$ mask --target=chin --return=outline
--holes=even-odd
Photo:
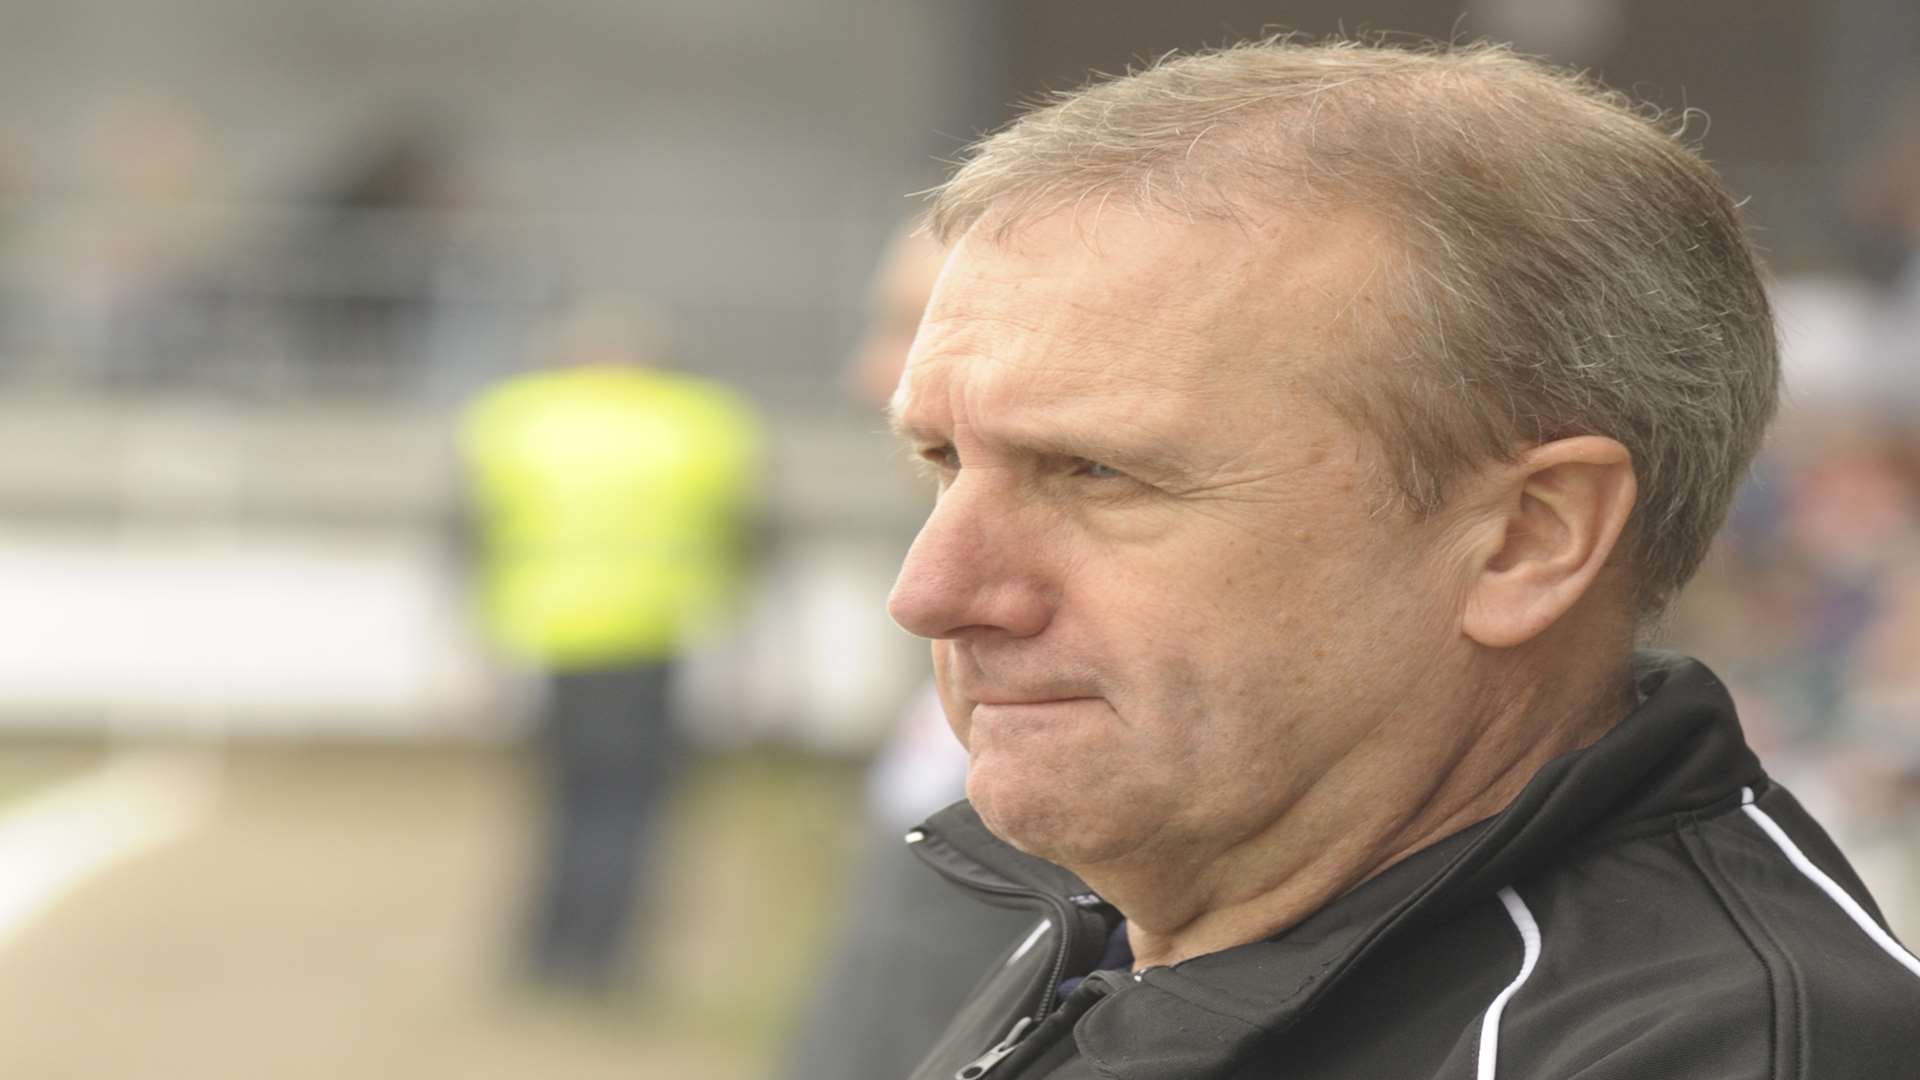
[[[1083,788],[1061,776],[1031,777],[997,776],[992,769],[977,768],[968,776],[968,798],[990,832],[1020,851],[1071,869],[1107,861],[1137,847],[1137,821],[1121,814],[1122,807],[1110,799],[1087,800]]]

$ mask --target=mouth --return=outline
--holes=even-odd
[[[1022,716],[1035,717],[1054,714],[1066,715],[1077,712],[1090,705],[1097,704],[1100,699],[1082,696],[1068,697],[1038,698],[999,698],[975,702],[972,712],[975,719],[997,716],[1007,718]]]

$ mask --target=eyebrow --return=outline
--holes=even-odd
[[[1125,447],[1074,431],[1054,431],[1043,436],[1028,434],[996,437],[995,441],[1032,454],[1100,462],[1130,472],[1145,474],[1146,478],[1182,478],[1191,472],[1191,466],[1178,455],[1158,446]],[[895,436],[910,444],[927,445],[951,443],[951,436],[935,429],[910,423],[890,406],[886,409],[889,428]]]

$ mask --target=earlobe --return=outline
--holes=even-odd
[[[1637,489],[1630,452],[1618,441],[1598,436],[1580,436],[1546,443],[1529,450],[1499,474],[1493,504],[1498,533],[1478,564],[1463,613],[1462,628],[1468,637],[1487,647],[1507,649],[1535,639],[1590,592],[1613,554],[1634,505]]]

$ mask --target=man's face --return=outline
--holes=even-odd
[[[1286,813],[1339,813],[1302,797],[1331,772],[1366,768],[1370,756],[1397,751],[1386,737],[1448,665],[1452,590],[1427,527],[1381,508],[1369,480],[1370,445],[1305,387],[1309,371],[1353,363],[1353,327],[1379,316],[1369,283],[1381,241],[1359,218],[1287,216],[1253,227],[1169,222],[1111,210],[1093,231],[1063,213],[1022,228],[1003,244],[971,234],[960,242],[932,301],[895,401],[896,422],[939,475],[940,498],[907,557],[889,604],[895,620],[932,644],[939,689],[952,727],[971,754],[968,793],[989,827],[1021,848],[1076,868],[1140,858],[1176,859],[1197,865],[1272,828]]]

